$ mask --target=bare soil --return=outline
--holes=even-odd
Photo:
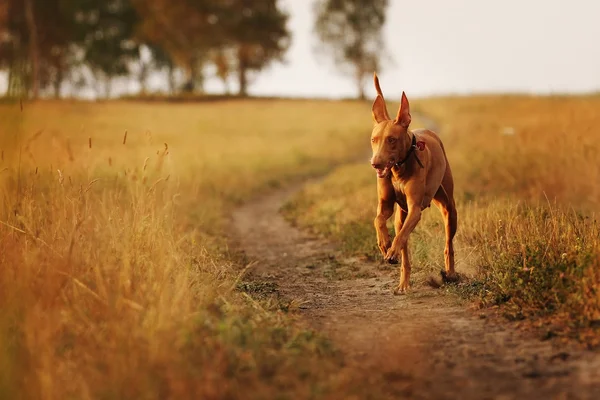
[[[292,226],[281,215],[280,208],[300,187],[277,191],[249,203],[235,211],[233,218],[237,244],[251,260],[258,261],[251,273],[251,280],[276,282],[281,294],[298,305],[303,320],[311,327],[329,337],[337,348],[343,352],[348,368],[358,369],[366,385],[385,382],[388,398],[442,399],[600,399],[600,355],[583,349],[576,345],[541,339],[530,333],[517,330],[513,324],[477,310],[443,289],[434,289],[425,284],[427,277],[414,265],[411,291],[405,296],[394,296],[391,290],[397,279],[398,269],[381,263],[344,258],[337,250],[334,243],[315,237]]]

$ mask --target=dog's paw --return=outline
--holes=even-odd
[[[398,264],[400,258],[400,254],[393,248],[390,248],[387,252],[385,256],[385,261],[389,263],[390,264]]]
[[[400,284],[393,290],[393,294],[397,296],[407,294],[410,288],[411,287],[407,284]]]
[[[441,270],[440,272],[442,279],[443,283],[454,283],[459,282],[460,278],[458,273],[455,272],[454,274],[450,275],[444,270]]]
[[[392,243],[390,239],[386,240],[388,241],[378,241],[378,246],[381,252],[384,257],[385,258],[390,248]]]

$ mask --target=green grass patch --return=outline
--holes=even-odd
[[[470,215],[472,222],[463,234],[463,240],[477,249],[479,255],[477,280],[481,283],[478,293],[484,305],[504,304],[507,315],[515,319],[540,316],[562,316],[566,328],[588,328],[594,326],[600,318],[600,271],[600,223],[591,216],[584,216],[570,209],[551,204],[533,205],[516,204],[497,207],[488,205],[486,209]]]

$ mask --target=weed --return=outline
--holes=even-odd
[[[266,298],[267,297],[278,293],[277,284],[273,282],[259,281],[251,281],[249,282],[241,282],[237,284],[237,289],[260,299]]]

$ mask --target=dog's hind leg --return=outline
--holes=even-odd
[[[454,200],[451,194],[448,194],[443,185],[438,190],[434,198],[433,202],[440,210],[444,219],[445,229],[445,248],[444,252],[445,260],[445,280],[453,280],[456,278],[453,241],[455,235],[457,230],[457,212]]]
[[[442,276],[445,281],[455,281],[457,278],[455,270],[455,266],[453,240],[457,230],[457,212],[453,194],[454,190],[454,185],[453,178],[450,166],[447,161],[446,170],[440,186],[434,197],[434,203],[440,210],[444,219],[445,229],[445,239],[446,239],[444,255],[445,255],[445,269]]]
[[[374,225],[377,236],[377,243],[384,259],[391,245],[391,241],[387,227],[387,220],[391,217],[394,212],[395,196],[393,187],[390,180],[379,178],[377,182],[378,199],[377,214],[374,220]]]
[[[444,253],[445,257],[445,263],[446,279],[455,280],[456,276],[455,267],[453,240],[457,230],[457,211],[453,199],[451,199],[448,207],[444,210],[443,214],[446,220],[445,224],[446,238],[445,249]]]
[[[410,278],[411,266],[409,257],[408,240],[404,245],[401,250],[401,264],[400,279],[399,286],[394,290],[394,294],[399,294],[404,292],[410,288],[409,281],[410,283]],[[399,206],[397,206],[394,223],[396,235],[399,233],[405,220],[406,220],[408,213]]]

